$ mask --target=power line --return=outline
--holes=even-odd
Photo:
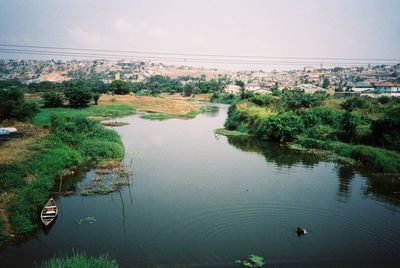
[[[24,45],[11,44],[0,44],[0,47],[6,47],[29,48],[44,49],[63,50],[80,51],[103,52],[136,54],[157,55],[181,56],[202,57],[230,58],[242,58],[265,59],[281,59],[304,60],[310,60],[329,61],[333,60],[352,61],[373,61],[396,62],[400,62],[400,59],[388,58],[357,58],[335,57],[300,57],[278,56],[262,56],[240,55],[211,54],[182,53],[158,52],[133,51],[123,50],[94,49],[88,48],[59,47],[53,46]]]
[[[273,65],[305,65],[320,64],[321,61],[316,62],[285,61],[278,60],[274,61],[239,60],[231,59],[221,59],[199,58],[177,58],[165,57],[143,56],[137,56],[118,54],[93,53],[81,52],[55,51],[49,50],[18,49],[0,48],[0,52],[4,53],[19,54],[42,55],[54,56],[73,57],[97,58],[118,59],[126,59],[126,58],[138,60],[154,60],[174,62],[208,63],[227,64],[241,64],[266,65],[264,64]],[[323,63],[329,66],[344,66],[365,65],[370,63],[362,62],[331,62]],[[389,64],[386,62],[382,62],[379,64]]]

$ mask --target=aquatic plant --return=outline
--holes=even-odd
[[[71,256],[59,257],[53,257],[42,264],[40,266],[36,265],[37,268],[78,268],[82,267],[89,268],[118,268],[119,266],[117,262],[106,255],[102,255],[97,257],[93,257],[89,256],[86,253],[74,252]]]
[[[255,255],[251,254],[253,255],[249,255],[246,259],[242,260],[236,260],[235,263],[240,264],[241,264],[246,267],[261,267],[265,265],[264,260],[264,258],[260,256]]]

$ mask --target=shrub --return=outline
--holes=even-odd
[[[27,120],[32,119],[36,114],[39,111],[36,103],[26,102],[23,95],[23,91],[18,88],[7,88],[5,89],[0,89],[0,121],[8,119]]]
[[[396,106],[389,108],[384,114],[381,118],[373,122],[372,127],[373,136],[375,141],[380,145],[390,149],[400,150],[400,139],[399,141],[400,133],[400,120],[399,116],[400,112],[400,106],[396,105]]]
[[[367,101],[365,98],[361,97],[353,97],[346,99],[341,105],[341,107],[347,111],[351,112],[352,111],[355,109],[360,109],[365,107],[367,103]]]
[[[130,89],[131,85],[128,82],[120,80],[115,80],[110,84],[109,89],[115,94],[120,95],[124,95],[128,94],[131,90]]]
[[[74,87],[69,87],[64,90],[64,93],[70,107],[77,108],[85,107],[89,105],[89,104],[92,99],[92,93],[90,89],[88,87],[84,86],[72,86]]]
[[[255,94],[254,96],[249,99],[249,101],[259,106],[269,106],[275,102],[276,102],[276,100],[273,96],[269,95],[261,94]]]
[[[58,92],[52,91],[50,91],[43,94],[43,102],[44,100],[43,106],[47,108],[49,108],[62,107],[64,102],[64,98],[62,94]]]
[[[257,129],[256,132],[259,137],[264,140],[275,140],[280,142],[284,142],[293,141],[298,134],[302,131],[303,127],[303,123],[300,117],[292,113],[284,113],[273,116],[265,118],[267,119],[262,120]]]

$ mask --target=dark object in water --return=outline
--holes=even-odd
[[[57,207],[54,199],[52,198],[50,198],[47,202],[45,206],[42,210],[41,215],[41,219],[44,225],[47,226],[53,222],[57,216],[58,212],[58,208]]]
[[[307,232],[304,228],[298,227],[296,232],[298,236],[304,235],[308,233]]]

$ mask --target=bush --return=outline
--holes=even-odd
[[[50,91],[43,94],[43,102],[44,100],[43,106],[47,108],[49,108],[62,107],[64,102],[64,98],[62,94],[60,92]]]
[[[380,145],[390,149],[400,150],[400,139],[399,141],[400,133],[400,120],[399,116],[400,112],[400,106],[395,106],[386,110],[383,116],[379,119],[373,122],[372,127],[373,136],[375,141]]]
[[[36,115],[39,110],[36,103],[26,102],[23,95],[23,91],[18,88],[7,88],[5,89],[0,89],[0,121],[8,119],[27,120],[32,119]]]
[[[303,123],[300,117],[292,113],[284,113],[273,116],[265,118],[267,119],[262,120],[258,127],[256,131],[258,137],[259,137],[263,140],[273,140],[283,142],[293,141],[298,134],[302,131],[303,127]]]
[[[109,89],[115,94],[120,95],[124,95],[128,94],[131,90],[130,88],[131,86],[128,82],[120,80],[115,80],[110,84]]]
[[[367,103],[367,101],[365,98],[361,97],[353,97],[346,99],[341,105],[341,107],[347,111],[351,112],[352,111],[355,109],[361,109],[365,107]]]
[[[287,91],[283,94],[282,99],[284,104],[287,108],[292,110],[296,109],[305,108],[315,107],[321,105],[323,101],[327,98],[327,94],[325,93],[321,93],[317,92],[313,94],[307,94],[300,91],[294,90],[290,91]]]
[[[91,101],[92,99],[92,94],[91,90],[87,87],[85,86],[75,86],[73,87],[69,87],[64,90],[64,93],[70,107],[76,108],[87,107]]]

